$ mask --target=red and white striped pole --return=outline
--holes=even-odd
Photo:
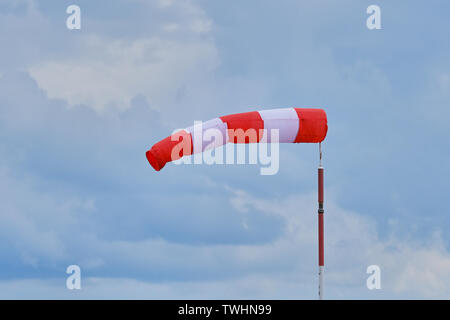
[[[319,299],[321,300],[323,299],[324,289],[323,279],[324,277],[324,209],[323,205],[324,197],[324,169],[322,166],[322,156],[321,145],[319,142],[320,162],[318,172],[318,234],[319,272]]]

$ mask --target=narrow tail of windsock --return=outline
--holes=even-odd
[[[319,275],[319,299],[322,300],[324,293],[324,286],[323,282],[324,274],[324,208],[323,204],[324,200],[324,169],[322,165],[322,158],[321,145],[319,142],[320,158],[320,162],[318,170],[318,237]]]

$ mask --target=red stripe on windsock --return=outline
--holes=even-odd
[[[155,144],[150,150],[146,152],[147,159],[154,169],[157,171],[161,170],[165,165],[168,162],[180,159],[184,156],[190,155],[193,153],[193,149],[192,138],[191,134],[183,130],[181,130]],[[179,146],[179,152],[177,152],[172,155],[174,147],[180,143],[185,143],[186,148],[181,148],[182,145]]]
[[[327,117],[325,111],[321,109],[312,109],[294,108],[299,118],[299,130],[296,138],[294,143],[316,143],[320,142],[324,140],[326,136],[328,127],[327,126]]]
[[[255,143],[260,141],[263,135],[264,123],[258,111],[244,113],[234,114],[220,117],[221,120],[227,124],[228,131],[229,137],[229,142],[238,143]]]

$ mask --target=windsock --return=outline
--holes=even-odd
[[[234,114],[220,117],[204,122],[199,125],[180,130],[155,144],[151,149],[146,152],[146,156],[150,164],[156,171],[160,171],[167,163],[195,153],[218,147],[227,143],[319,143],[325,139],[327,132],[327,117],[325,111],[321,109],[303,108],[282,108]],[[278,141],[271,141],[271,129],[278,129]],[[213,128],[215,132],[220,132],[213,141],[206,133]],[[177,147],[182,141],[187,142],[188,148],[185,143],[183,148]]]

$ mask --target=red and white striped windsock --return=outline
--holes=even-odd
[[[201,123],[200,131],[194,126],[179,131],[153,145],[151,149],[146,152],[146,156],[149,162],[156,171],[161,170],[167,162],[173,161],[192,154],[223,145],[229,142],[234,143],[246,143],[271,142],[271,129],[278,129],[278,141],[272,142],[289,143],[319,143],[325,139],[327,132],[327,119],[325,111],[321,109],[293,108],[274,109],[234,114],[220,117]],[[212,142],[204,137],[204,133],[210,129],[214,129],[222,134],[221,139],[217,139]],[[182,141],[188,141],[190,148],[179,148],[174,153],[174,149]]]

